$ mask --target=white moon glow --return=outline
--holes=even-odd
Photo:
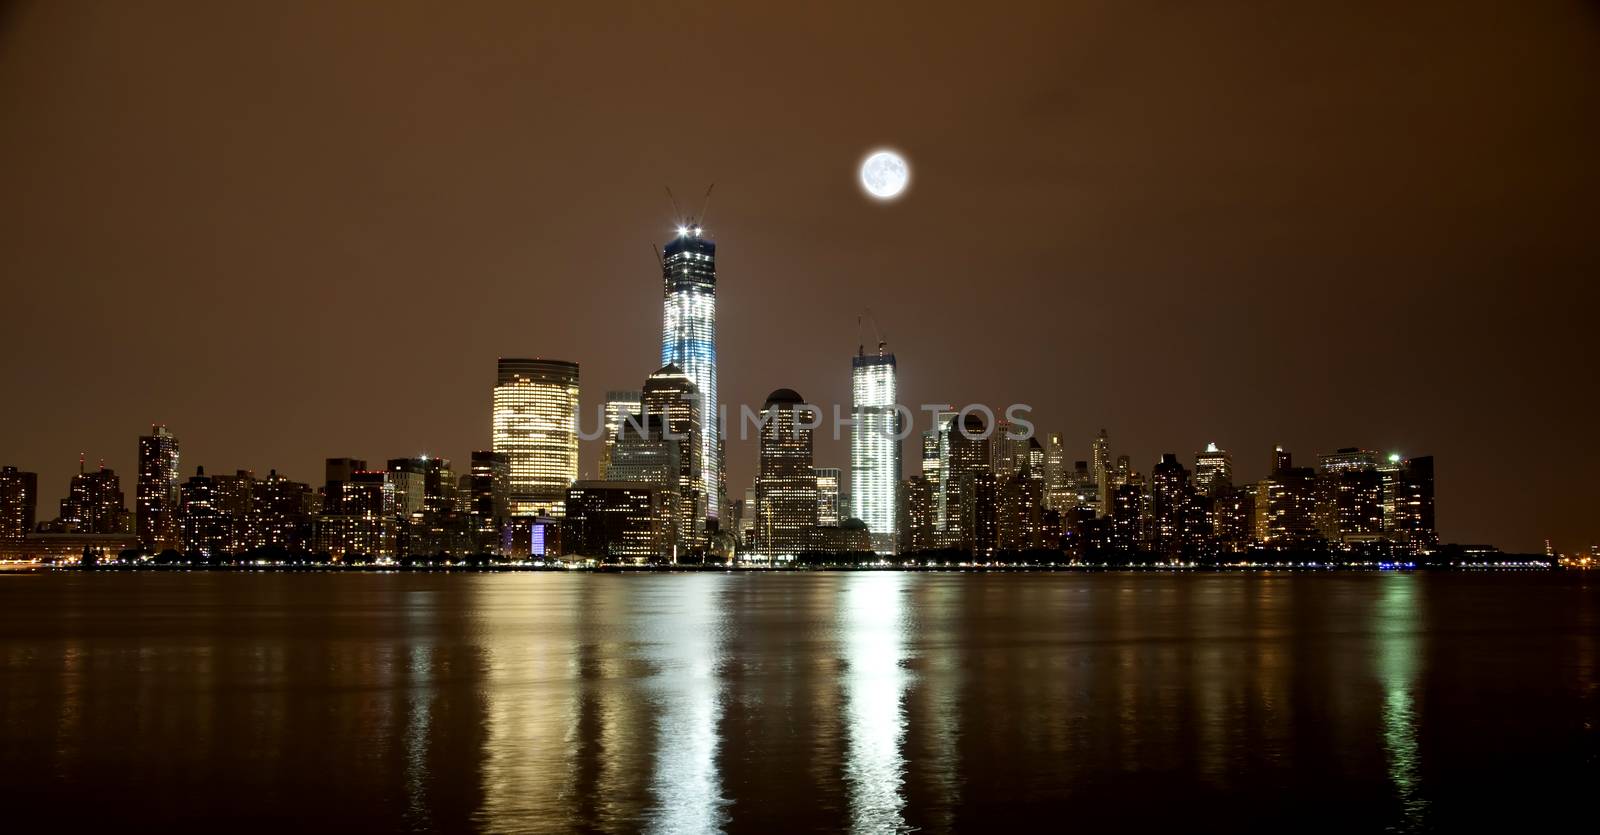
[[[904,158],[892,151],[880,150],[869,155],[862,165],[860,171],[860,179],[865,190],[872,196],[880,200],[891,200],[900,195],[909,183],[909,168]]]

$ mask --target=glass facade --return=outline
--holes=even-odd
[[[715,243],[703,236],[700,227],[684,227],[679,230],[679,235],[664,247],[662,257],[664,304],[661,361],[663,365],[674,365],[693,381],[701,397],[701,433],[699,441],[703,484],[708,486],[705,511],[708,518],[716,519],[719,515],[721,472],[719,408],[717,391]]]
[[[877,355],[868,356],[862,350],[853,359],[853,401],[851,437],[851,516],[866,522],[875,552],[894,553],[897,523],[897,491],[901,477],[901,446],[898,438],[899,422],[895,357],[880,342]]]
[[[579,366],[575,363],[556,360],[501,358],[498,364],[498,378],[493,394],[493,452],[505,454],[509,473],[510,511],[517,515],[562,514],[567,489],[578,477],[577,415],[579,404]]]

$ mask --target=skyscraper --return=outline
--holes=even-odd
[[[675,529],[686,547],[691,549],[701,541],[707,515],[707,484],[705,480],[705,448],[701,441],[705,425],[697,384],[677,366],[669,363],[648,377],[640,394],[643,414],[661,419],[661,440],[678,445],[675,457],[678,468],[675,481],[665,486],[671,490],[680,506]],[[638,426],[625,420],[621,428],[622,433],[633,433]],[[637,477],[613,475],[607,477],[614,479]]]
[[[905,481],[900,492],[900,553],[909,553],[928,550],[938,547],[937,532],[934,526],[934,483],[924,475],[918,475]]]
[[[929,480],[933,493],[933,523],[936,537],[941,539],[939,546],[952,544],[944,540],[948,527],[948,509],[951,421],[958,413],[951,411],[937,411],[933,418],[933,428],[923,434],[923,449],[922,472]]]
[[[510,504],[513,515],[561,514],[568,486],[578,477],[578,442],[576,421],[579,405],[579,365],[561,360],[502,358],[498,362],[498,374],[493,396],[493,451],[506,454],[510,475]]]
[[[1044,446],[1044,465],[1043,469],[1044,487],[1044,507],[1061,511],[1071,508],[1074,502],[1070,482],[1071,472],[1068,468],[1062,433],[1053,432],[1047,434]]]
[[[1111,463],[1108,436],[1106,430],[1102,429],[1093,444],[1091,452],[1091,470],[1097,490],[1098,507],[1096,509],[1097,516],[1106,516],[1110,510],[1112,484],[1111,475]]]
[[[62,527],[71,532],[100,534],[109,533],[123,533],[127,531],[127,513],[118,475],[102,464],[95,472],[86,472],[80,457],[80,472],[73,477],[70,483],[68,496],[60,501],[60,522]]]
[[[218,505],[218,498],[213,480],[201,468],[180,487],[179,517],[181,549],[184,553],[200,556],[212,556],[226,552],[229,548],[231,530],[229,517]]]
[[[995,475],[998,483],[1003,484],[1028,465],[1029,438],[1020,436],[1014,424],[1006,418],[999,418],[995,424],[990,443],[990,469]]]
[[[604,407],[604,444],[599,469],[600,478],[604,479],[608,477],[607,472],[616,441],[618,429],[625,419],[641,412],[642,396],[640,391],[624,391],[614,390],[606,392]]]
[[[567,491],[566,505],[569,511],[563,524],[568,552],[577,556],[592,558],[607,562],[645,562],[669,558],[673,553],[676,509],[673,501],[676,491],[653,483],[609,480],[575,482]]]
[[[1232,474],[1231,455],[1225,450],[1220,449],[1215,443],[1208,443],[1204,451],[1196,453],[1193,484],[1196,492],[1199,496],[1217,497],[1232,487]]]
[[[836,527],[842,524],[839,489],[842,473],[839,468],[815,468],[818,502],[818,525],[825,527]]]
[[[1391,465],[1383,482],[1386,489],[1385,502],[1391,505],[1386,521],[1386,531],[1392,540],[1419,552],[1431,549],[1437,545],[1434,496],[1434,467],[1432,455],[1393,460],[1399,456],[1391,456]]]
[[[478,553],[497,552],[500,546],[500,532],[509,516],[508,502],[509,490],[509,466],[506,455],[489,450],[476,450],[471,453],[471,465],[469,477],[469,514],[475,549]]]
[[[179,547],[179,525],[177,515],[179,499],[179,441],[163,425],[152,425],[150,435],[139,437],[139,455],[136,488],[136,533],[139,546],[153,552]]]
[[[994,505],[997,486],[990,470],[990,436],[984,419],[974,411],[963,415],[958,414],[949,420],[947,435],[949,452],[946,476],[946,536],[950,544],[972,551],[992,552],[994,544]],[[980,477],[987,477],[987,481],[979,485]]]
[[[851,516],[867,523],[874,551],[893,554],[897,521],[897,491],[901,477],[901,455],[895,355],[887,352],[885,343],[879,342],[876,355],[866,355],[863,346],[852,360],[853,380],[853,424],[851,428]]]
[[[37,508],[37,474],[20,471],[14,466],[0,467],[0,540],[20,541],[35,528]]]
[[[809,546],[809,537],[817,522],[816,476],[814,467],[812,431],[800,415],[812,408],[793,389],[777,389],[769,395],[763,409],[760,443],[759,471],[756,485],[757,511],[756,538],[758,551],[769,561],[788,561]]]
[[[719,514],[721,475],[720,413],[717,388],[715,243],[704,236],[702,227],[691,225],[679,226],[677,236],[666,244],[662,251],[663,290],[664,298],[661,361],[663,365],[674,365],[693,381],[701,398],[701,416],[700,457],[705,496],[706,517],[717,520]]]

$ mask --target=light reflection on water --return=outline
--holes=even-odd
[[[1417,831],[1422,828],[1428,804],[1421,787],[1421,760],[1418,739],[1418,708],[1415,690],[1422,655],[1418,631],[1426,616],[1417,593],[1418,577],[1407,574],[1387,575],[1375,614],[1374,632],[1378,640],[1378,668],[1383,686],[1383,735],[1389,778],[1404,812],[1404,820],[1390,827],[1395,831]]]
[[[905,832],[903,806],[905,710],[902,702],[909,680],[901,664],[905,657],[905,626],[903,586],[907,575],[900,573],[875,573],[846,586],[839,620],[844,634],[846,674],[845,682],[848,741],[845,775],[849,790],[851,829],[860,833]]]
[[[803,575],[52,575],[0,579],[0,765],[7,808],[49,808],[61,829],[108,827],[126,819],[174,831],[280,831],[310,817],[323,829],[527,832],[953,831],[1036,828],[1041,820],[1084,830],[1176,828],[1282,832],[1312,808],[1321,829],[1420,831],[1480,822],[1514,807],[1519,822],[1560,811],[1599,775],[1593,584],[1563,575],[964,575],[863,573]],[[1538,794],[1539,804],[1499,801]]]

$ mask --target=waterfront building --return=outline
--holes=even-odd
[[[0,467],[0,541],[20,541],[33,531],[37,520],[37,475],[32,472],[21,471],[15,466]]]
[[[685,547],[691,549],[703,543],[708,515],[704,459],[702,403],[697,384],[677,366],[669,363],[648,377],[644,384],[641,395],[643,415],[660,417],[658,440],[678,446],[674,456],[678,469],[673,482],[664,486],[672,490],[679,505],[676,527]],[[636,434],[638,423],[636,419],[624,419],[619,429],[620,435]],[[611,479],[626,479],[634,476],[611,474]]]
[[[496,553],[500,552],[501,530],[510,516],[509,504],[510,480],[509,464],[505,454],[489,450],[476,450],[471,453],[471,465],[468,480],[468,515],[475,553]]]
[[[212,483],[212,507],[221,517],[227,536],[221,548],[228,553],[235,554],[249,550],[258,544],[256,535],[252,528],[254,496],[256,479],[250,470],[237,470],[232,474],[221,474],[209,477]]]
[[[1437,546],[1438,540],[1435,523],[1434,488],[1434,465],[1432,455],[1393,460],[1394,467],[1389,476],[1386,500],[1392,507],[1387,522],[1386,534],[1393,541],[1419,553],[1431,550]]]
[[[150,434],[139,438],[135,506],[136,534],[139,546],[155,554],[179,546],[178,513],[180,469],[180,448],[178,439],[163,425],[152,425]]]
[[[1150,494],[1149,547],[1152,552],[1170,557],[1178,556],[1184,548],[1186,527],[1191,521],[1193,514],[1193,499],[1188,470],[1181,465],[1176,454],[1164,453],[1150,472]]]
[[[935,506],[936,485],[925,475],[917,475],[905,481],[900,489],[899,539],[901,553],[912,553],[934,549],[941,546],[936,525]]]
[[[876,355],[866,355],[862,345],[852,361],[853,424],[851,428],[851,498],[850,515],[865,522],[871,534],[873,550],[881,554],[894,554],[898,504],[896,495],[902,476],[899,414],[897,406],[897,368],[894,354],[887,352],[886,343],[879,341]]]
[[[59,532],[71,532],[95,534],[129,533],[128,516],[119,477],[102,463],[95,472],[85,471],[82,457],[80,457],[80,472],[72,477],[67,497],[61,500],[59,518],[55,526]]]
[[[231,518],[218,506],[214,481],[204,473],[204,467],[198,467],[195,474],[181,485],[178,513],[180,526],[180,550],[189,556],[212,557],[229,552],[232,529]]]
[[[661,364],[675,366],[693,382],[700,400],[701,431],[699,437],[702,482],[705,486],[705,513],[708,519],[718,519],[724,490],[716,343],[716,243],[705,236],[705,230],[691,221],[678,228],[676,236],[664,246],[661,255],[663,287],[663,316]]]
[[[804,415],[812,409],[794,390],[785,388],[772,391],[763,406],[760,442],[759,471],[756,484],[757,500],[756,544],[760,556],[771,562],[788,561],[808,547],[808,532],[817,525],[817,504],[812,432]]]
[[[576,481],[567,491],[565,499],[566,515],[562,522],[565,552],[573,556],[610,563],[642,563],[670,560],[675,557],[677,507],[675,491],[653,483],[612,480]]]
[[[579,404],[579,365],[567,361],[544,359],[500,358],[497,368],[497,381],[493,394],[493,450],[506,455],[510,476],[510,503],[513,514],[561,514],[566,490],[578,476],[577,420]]]
[[[292,551],[299,551],[308,548],[312,525],[306,506],[317,497],[308,484],[293,481],[271,470],[266,478],[255,483],[251,527],[256,544],[261,547],[272,547]]]
[[[1274,449],[1272,474],[1258,484],[1255,502],[1256,523],[1255,538],[1263,544],[1276,549],[1306,548],[1321,539],[1315,523],[1317,496],[1317,483],[1314,469],[1293,467],[1291,453],[1280,447]]]

